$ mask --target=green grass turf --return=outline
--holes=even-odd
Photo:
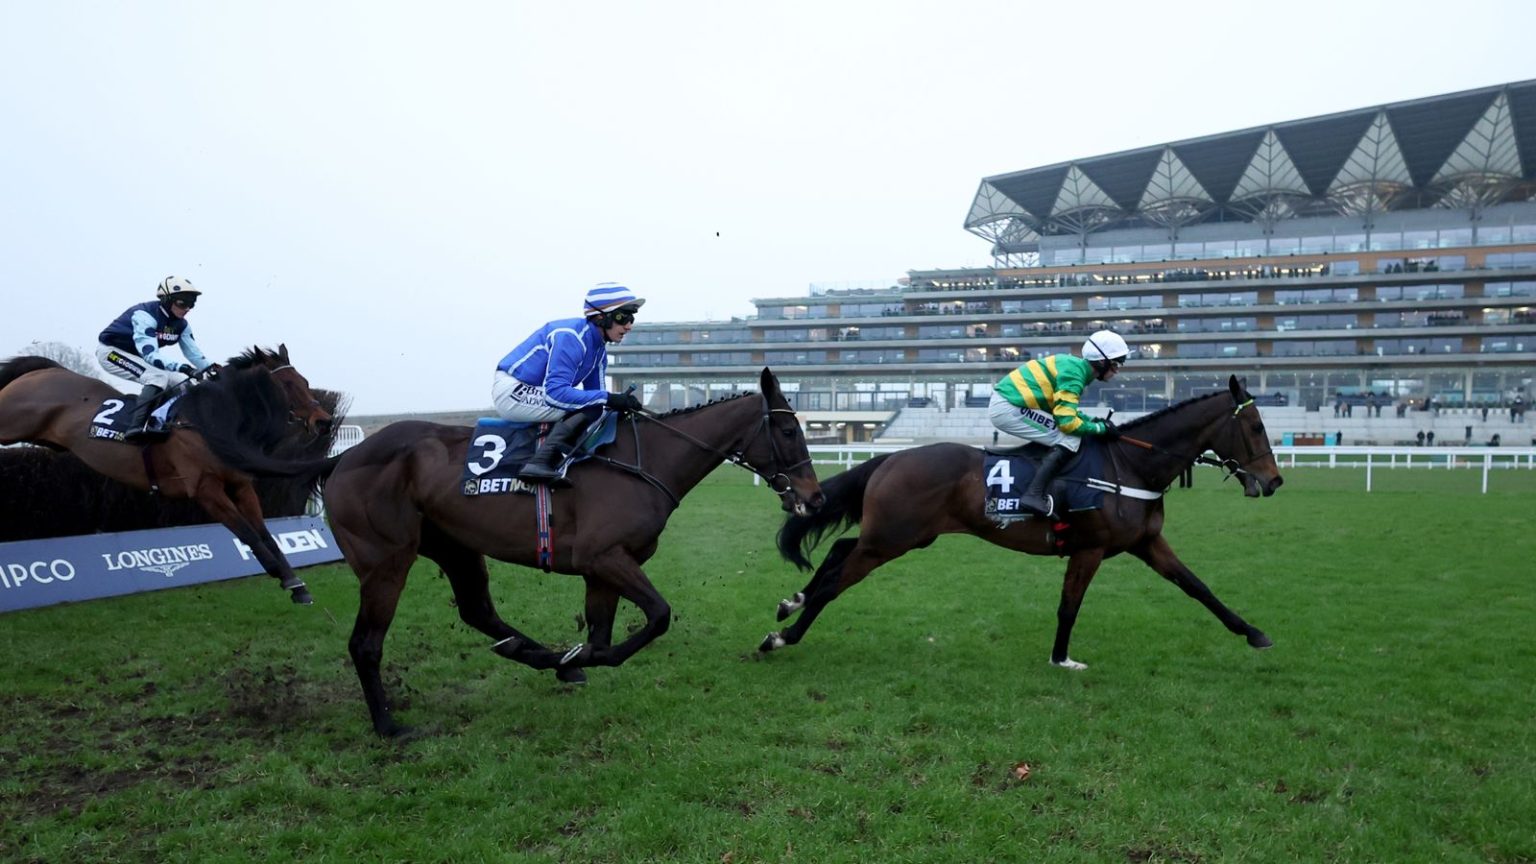
[[[955,536],[887,565],[829,607],[802,644],[762,658],[754,646],[775,624],[774,605],[806,581],[773,552],[777,502],[741,472],[720,471],[683,502],[647,571],[675,608],[673,630],[620,669],[595,669],[579,690],[490,654],[486,639],[459,623],[435,566],[418,564],[385,647],[385,677],[404,720],[427,734],[404,747],[374,739],[345,647],[356,602],[354,577],[342,566],[306,570],[318,604],[303,610],[264,577],[0,616],[0,861],[701,861],[1536,861],[1536,658],[1532,515],[1536,472],[1498,472],[1483,496],[1476,471],[1378,471],[1367,495],[1360,470],[1294,469],[1275,498],[1253,501],[1201,470],[1195,489],[1170,492],[1167,534],[1176,551],[1225,602],[1275,639],[1274,650],[1255,652],[1179,591],[1128,557],[1107,561],[1087,595],[1071,648],[1084,673],[1047,665],[1063,565]],[[492,589],[504,618],[549,643],[579,641],[580,580],[494,564]],[[626,605],[619,630],[638,620]]]

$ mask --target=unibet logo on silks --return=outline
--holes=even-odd
[[[159,573],[169,578],[179,570],[193,562],[213,559],[214,553],[208,544],[179,545],[105,553],[101,555],[109,571],[136,569]]]
[[[284,555],[329,548],[320,530],[315,529],[304,529],[295,531],[279,533],[273,536]],[[236,539],[233,540],[236,550],[241,556],[242,560],[250,560],[253,554],[249,546]]]

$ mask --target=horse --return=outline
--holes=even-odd
[[[128,486],[175,498],[192,499],[250,549],[267,573],[278,580],[296,605],[313,603],[305,583],[295,574],[266,526],[252,476],[318,477],[332,464],[325,460],[287,460],[269,454],[285,436],[289,423],[302,423],[313,435],[328,433],[333,420],[290,361],[285,344],[274,352],[255,347],[228,361],[214,374],[184,385],[165,439],[138,446],[90,435],[92,421],[122,408],[103,404],[122,395],[111,384],[72,371],[46,357],[23,355],[0,363],[0,444],[31,443],[73,453],[92,469]]]
[[[376,733],[388,738],[413,731],[395,721],[380,678],[383,643],[412,564],[419,555],[437,563],[449,581],[461,620],[492,639],[493,653],[537,670],[555,670],[558,681],[582,684],[587,666],[618,666],[668,630],[672,610],[640,567],[657,551],[659,535],[682,497],[723,462],[731,462],[762,477],[787,511],[804,513],[820,504],[821,494],[799,422],[769,368],[762,369],[760,394],[750,392],[663,414],[633,413],[619,423],[616,441],[568,469],[572,486],[548,491],[550,537],[547,558],[540,558],[539,496],[521,494],[463,496],[460,480],[473,429],[413,421],[395,422],[344,453],[325,485],[324,501],[339,548],[359,579],[360,605],[348,646]],[[552,650],[508,625],[497,615],[489,591],[485,557],[584,577],[587,642],[563,652]],[[642,610],[646,623],[615,646],[611,634],[620,597]]]
[[[807,556],[827,534],[859,524],[858,537],[837,539],[804,589],[778,605],[777,618],[782,623],[798,610],[800,616],[782,632],[770,632],[758,646],[764,654],[800,642],[827,604],[885,563],[933,543],[940,534],[967,533],[1002,547],[1035,555],[1068,556],[1050,663],[1077,671],[1088,667],[1068,656],[1068,643],[1086,590],[1103,560],[1127,551],[1210,610],[1231,632],[1243,636],[1255,650],[1273,646],[1269,637],[1222,604],[1199,578],[1177,557],[1162,533],[1164,510],[1161,492],[1186,468],[1199,461],[1222,466],[1229,477],[1239,477],[1246,497],[1270,496],[1283,484],[1259,412],[1242,379],[1232,376],[1227,390],[1191,398],[1122,425],[1119,441],[1085,440],[1083,447],[1107,447],[1108,482],[1094,485],[1112,487],[1101,508],[1060,514],[1059,521],[1034,518],[1001,525],[984,513],[983,451],[961,444],[939,443],[881,455],[823,482],[824,505],[814,514],[791,514],[779,531],[776,543],[783,558],[805,571],[813,566]],[[1210,449],[1219,459],[1203,455]]]

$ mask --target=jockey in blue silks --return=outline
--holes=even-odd
[[[161,281],[156,291],[157,300],[134,305],[113,320],[100,334],[96,356],[103,369],[112,375],[142,384],[143,389],[128,419],[128,441],[141,436],[156,396],[212,365],[205,357],[195,341],[186,317],[202,293],[188,279],[172,276]],[[164,350],[176,346],[186,361],[180,362]]]
[[[639,411],[642,403],[630,393],[612,393],[604,390],[608,343],[619,343],[633,326],[636,313],[645,301],[620,283],[606,282],[589,289],[584,300],[582,317],[551,321],[535,331],[498,362],[492,384],[492,400],[500,417],[511,421],[556,423],[538,450],[517,476],[529,483],[549,483],[558,479],[560,464],[575,447],[588,424],[599,416],[604,406],[623,411]]]

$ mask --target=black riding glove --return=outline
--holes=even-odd
[[[1110,420],[1107,419],[1103,421],[1104,428],[1099,436],[1108,441],[1118,440],[1123,436],[1118,427]]]
[[[624,392],[615,392],[607,394],[606,403],[607,407],[620,411],[629,412],[640,412],[643,408],[642,403],[630,393]]]
[[[195,376],[197,370],[191,364],[182,364],[177,369],[178,372],[189,377]]]

